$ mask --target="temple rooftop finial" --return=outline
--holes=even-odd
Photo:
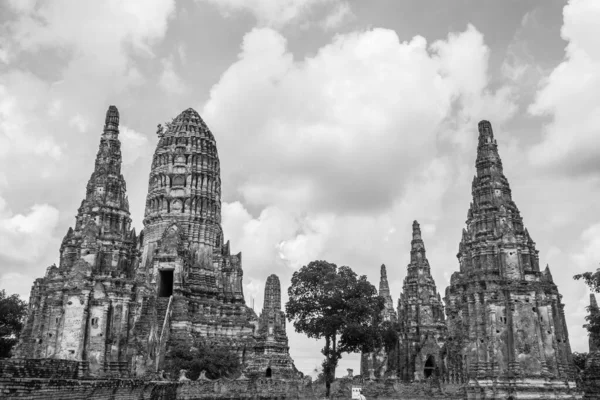
[[[483,120],[478,123],[478,127],[479,135],[482,136],[488,136],[492,138],[493,138],[493,131],[492,126],[490,122],[486,120]]]
[[[417,220],[414,220],[413,223],[412,228],[412,232],[413,240],[417,240],[421,239],[421,234],[420,225]]]
[[[383,277],[387,278],[387,273],[385,264],[382,264],[380,268],[380,272],[382,279]]]
[[[119,112],[116,106],[112,105],[110,105],[106,113],[105,124],[106,127],[110,124],[118,126],[119,124]]]

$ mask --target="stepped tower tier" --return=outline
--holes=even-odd
[[[245,303],[242,287],[241,253],[231,255],[229,242],[224,243],[221,225],[221,185],[219,161],[215,138],[205,123],[195,110],[189,108],[177,116],[165,129],[159,126],[159,137],[151,168],[142,237],[142,253],[140,265],[136,272],[136,281],[140,283],[138,298],[141,313],[135,329],[142,333],[136,339],[131,352],[137,375],[159,370],[170,353],[169,349],[179,344],[191,345],[198,340],[211,340],[215,346],[227,346],[238,351],[244,362],[252,353],[253,334],[258,323],[256,315]]]
[[[134,231],[130,229],[131,222],[124,178],[121,173],[121,156],[119,136],[119,112],[115,106],[110,106],[107,113],[93,172],[87,184],[86,193],[76,216],[74,228],[70,228],[62,241],[59,266],[53,265],[47,269],[46,276],[35,281],[31,293],[28,316],[17,352],[17,357],[34,358],[53,358],[88,361],[91,373],[119,372],[126,367],[126,350],[125,341],[130,308],[133,304],[133,272],[137,261],[136,236]]]
[[[289,354],[289,350],[288,339],[286,331],[285,314],[281,309],[281,287],[278,275],[272,274],[267,279],[265,287],[263,308],[259,318],[258,328],[254,350],[255,354],[245,371],[245,374],[250,377],[294,378],[299,375]]]
[[[412,227],[412,237],[409,263],[401,294],[398,303],[399,333],[399,350],[398,375],[403,381],[424,380],[432,376],[439,376],[444,373],[442,357],[442,349],[446,335],[446,329],[444,317],[444,307],[432,276],[419,223],[414,221]]]
[[[540,271],[538,254],[533,241],[524,225],[505,176],[491,124],[487,121],[481,121],[478,126],[479,134],[476,163],[477,172],[472,184],[472,199],[457,256],[461,270],[453,274],[445,296],[448,330],[446,363],[450,374],[456,376],[466,375],[469,381],[467,389],[468,398],[486,399],[519,398],[521,393],[540,398],[578,398],[574,389],[574,369],[561,297],[548,269]]]

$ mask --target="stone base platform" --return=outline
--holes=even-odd
[[[466,399],[471,400],[544,400],[583,399],[583,394],[577,387],[575,382],[554,380],[540,378],[540,379],[525,378],[523,379],[486,379],[470,380],[465,387],[466,393]]]

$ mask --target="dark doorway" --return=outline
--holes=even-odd
[[[173,270],[164,270],[159,272],[159,297],[168,297],[172,295],[173,291]]]
[[[272,371],[270,367],[269,366],[266,370],[266,376],[267,378],[271,378],[272,376]]]
[[[429,356],[426,361],[424,369],[424,376],[426,379],[432,376],[435,368],[435,365],[434,361],[433,356]]]

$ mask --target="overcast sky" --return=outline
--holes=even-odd
[[[312,260],[319,259],[350,266],[378,286],[380,264],[386,263],[392,296],[396,304],[409,259],[412,220],[419,220],[435,281],[442,296],[452,273],[460,268],[456,256],[470,201],[479,119],[491,120],[514,199],[540,252],[540,265],[549,264],[563,300],[573,351],[588,351],[586,330],[582,329],[589,292],[583,283],[572,280],[575,273],[597,269],[600,259],[600,1],[596,0],[314,0],[150,0],[126,1],[11,0],[0,2],[0,287],[28,298],[32,281],[58,260],[60,242],[73,222],[93,167],[107,106],[119,107],[125,176],[135,228],[141,230],[151,157],[157,141],[156,126],[191,106],[201,114],[216,137],[221,163],[223,190],[223,228],[233,252],[242,251],[246,302],[260,311],[266,276],[278,273],[285,293],[293,271]],[[309,373],[322,362],[321,344],[294,333],[288,323],[292,357],[301,371]],[[344,356],[336,373],[343,375],[347,367],[359,372],[358,355]]]

